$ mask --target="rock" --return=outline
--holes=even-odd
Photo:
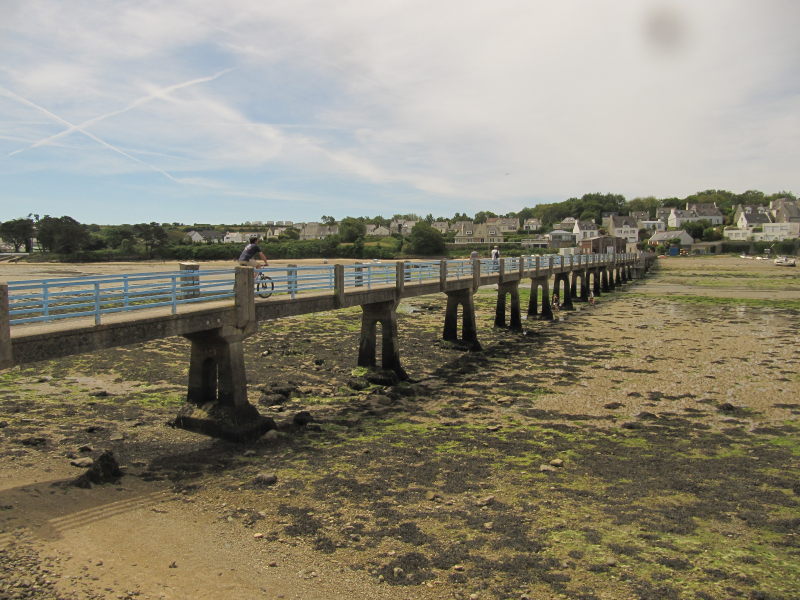
[[[454,571],[461,572],[465,571],[465,566],[460,564],[457,564],[452,566],[452,568]]]
[[[70,465],[81,468],[87,468],[91,467],[94,463],[93,459],[89,457],[85,457],[81,458],[78,458],[70,461]]]
[[[614,402],[610,402],[604,405],[604,408],[609,409],[617,409],[625,406],[621,402],[615,401]]]
[[[374,370],[366,373],[364,379],[370,383],[383,386],[396,386],[399,382],[399,378],[393,371],[387,370]]]
[[[496,499],[495,496],[492,495],[478,500],[476,503],[477,506],[486,506],[490,505],[494,503]]]
[[[641,423],[635,422],[624,422],[626,423],[622,423],[621,427],[627,429],[642,429],[643,427]]]
[[[493,528],[493,522],[484,522],[483,525],[482,525],[485,530],[492,530]]]
[[[254,539],[262,539],[264,536],[264,534],[262,533],[254,533],[253,536]]]
[[[123,474],[116,459],[111,451],[105,451],[96,459],[86,472],[71,482],[71,485],[84,488],[91,488],[92,484],[116,483]]]
[[[630,397],[641,397],[642,395],[641,393],[637,392],[633,391],[635,392],[629,392],[627,395]]]
[[[275,429],[270,429],[272,430],[267,431],[262,437],[263,440],[268,441],[274,441],[279,440],[280,436],[279,432]]]
[[[544,464],[540,465],[539,470],[541,472],[554,472],[558,470],[557,468],[551,465],[547,464]]]
[[[49,440],[45,437],[39,436],[30,436],[19,440],[22,445],[32,447],[40,447],[46,445]]]
[[[87,433],[94,433],[102,431],[104,429],[100,426],[93,425],[91,426],[86,427],[84,431]]]
[[[719,404],[718,410],[722,412],[732,413],[735,412],[739,408],[734,405],[728,402],[726,402],[720,405]]]
[[[125,437],[123,433],[114,433],[109,436],[109,440],[112,441],[121,441],[125,439]]]
[[[274,485],[278,479],[276,474],[263,472],[255,476],[252,481],[252,485],[256,487],[268,487]]]
[[[256,456],[256,451],[252,450],[247,450],[242,453],[243,458],[244,457],[251,457]]]
[[[404,578],[405,574],[404,570],[400,567],[394,567],[392,572],[395,579]]]
[[[83,445],[78,448],[79,453],[80,452],[93,452],[94,450],[92,446],[88,445]]]
[[[352,389],[356,391],[361,391],[369,387],[369,382],[364,378],[351,378],[347,380],[347,386]]]
[[[388,406],[393,404],[394,402],[390,396],[382,394],[377,394],[372,396],[371,395],[371,400],[376,403],[381,405]]]
[[[551,465],[557,467],[562,467],[564,463],[565,462],[561,459],[557,458],[556,459],[552,459],[549,463]]]
[[[502,427],[503,426],[497,425],[490,425],[486,427],[486,430],[490,432],[495,432],[499,431]]]
[[[647,420],[656,420],[658,417],[654,414],[650,412],[644,411],[636,415],[638,419]]]
[[[0,421],[0,429],[8,427],[8,422],[6,421]]]
[[[100,391],[95,391],[90,393],[89,395],[93,397],[107,397],[110,395],[108,391],[104,390],[98,390]]]
[[[300,411],[294,415],[293,420],[293,424],[300,426],[305,426],[313,422],[314,418],[309,411]]]
[[[431,491],[427,491],[425,494],[425,499],[429,501],[441,500],[442,498],[438,493]]]

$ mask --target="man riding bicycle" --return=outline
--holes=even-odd
[[[268,262],[266,257],[261,249],[257,244],[258,240],[258,236],[251,236],[249,239],[249,243],[242,252],[238,260],[239,264],[243,266],[250,266],[254,267],[267,266]],[[256,257],[262,261],[257,260]]]

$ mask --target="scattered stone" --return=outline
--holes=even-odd
[[[440,495],[435,492],[431,491],[427,491],[425,494],[425,499],[429,501],[441,500],[442,498]]]
[[[123,474],[116,459],[111,451],[105,451],[94,461],[87,471],[71,482],[72,486],[84,488],[91,488],[92,484],[116,483]]]
[[[247,450],[242,453],[243,458],[244,457],[251,457],[256,456],[256,451],[252,450]]]
[[[280,436],[279,432],[275,429],[270,429],[272,430],[267,431],[262,437],[263,440],[268,441],[274,441],[278,440]]]
[[[396,579],[404,578],[405,574],[404,570],[400,567],[394,567],[393,570],[393,577]]]
[[[486,430],[490,432],[495,432],[499,431],[502,427],[503,426],[497,425],[490,425],[486,427]]]
[[[20,443],[25,446],[34,447],[40,447],[46,445],[49,440],[45,437],[39,436],[33,436],[29,437],[20,439]]]
[[[722,412],[732,413],[737,411],[738,407],[728,402],[725,402],[718,407],[718,409]]]
[[[83,430],[87,433],[94,433],[99,432],[103,430],[103,427],[94,425],[88,427]]]
[[[551,465],[547,464],[541,464],[539,468],[540,472],[555,472],[559,469]]]
[[[89,395],[93,397],[107,397],[110,395],[108,391],[104,390],[98,390],[100,391],[95,391],[90,393]]]
[[[8,427],[8,425],[9,425],[7,421],[0,421],[0,429]]]
[[[634,392],[629,392],[627,395],[630,397],[641,397],[642,395],[641,393],[633,391]]]
[[[477,506],[486,506],[490,505],[494,503],[496,499],[495,496],[492,495],[478,500],[476,503]]]
[[[549,463],[551,465],[555,467],[562,467],[564,463],[563,459],[557,458],[556,459],[552,459]]]
[[[125,437],[123,433],[114,433],[109,436],[109,440],[112,441],[121,441],[125,439]]]
[[[256,487],[268,487],[274,485],[278,479],[276,474],[263,472],[255,476],[251,483]]]
[[[650,412],[645,411],[638,413],[637,418],[645,420],[656,420],[658,417],[654,414]]]
[[[369,387],[369,382],[364,378],[351,378],[347,380],[347,386],[352,389],[356,391],[361,391]]]
[[[298,426],[305,426],[313,422],[314,418],[309,411],[300,411],[294,415],[293,419],[293,423]]]
[[[174,569],[172,568],[177,568],[177,563],[174,561],[170,563],[168,567],[169,568]]]
[[[393,399],[387,395],[381,394],[377,394],[370,397],[372,401],[378,404],[386,406],[391,405],[394,403]]]
[[[485,530],[492,530],[493,528],[493,522],[486,522],[482,525]]]
[[[604,405],[604,408],[609,409],[617,409],[625,406],[621,402],[615,401],[614,402],[610,402]]]
[[[254,533],[253,535],[254,539],[262,539],[264,536],[264,534],[262,533]]]
[[[461,572],[465,571],[465,566],[460,564],[457,564],[452,566],[452,568],[454,571]]]
[[[79,453],[80,452],[93,452],[94,450],[92,446],[88,445],[83,445],[78,448]]]
[[[89,457],[85,457],[79,458],[69,461],[71,465],[79,468],[87,468],[91,467],[94,463],[93,459]]]
[[[278,563],[276,561],[272,561],[268,563],[269,568],[270,567],[274,567],[273,568],[278,566]]]

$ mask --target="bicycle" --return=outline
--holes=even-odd
[[[256,294],[262,298],[267,298],[272,295],[274,288],[274,282],[264,271],[257,274],[255,281],[256,285]]]

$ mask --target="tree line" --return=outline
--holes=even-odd
[[[500,215],[490,211],[480,211],[471,217],[458,211],[450,218],[428,215],[421,217],[415,214],[395,214],[391,219],[419,221],[407,237],[394,232],[389,240],[380,240],[366,235],[367,224],[390,226],[391,220],[384,217],[346,217],[338,222],[338,234],[321,240],[300,240],[300,231],[289,227],[276,239],[263,242],[269,255],[276,258],[324,257],[391,258],[402,255],[444,255],[447,241],[452,241],[452,233],[443,235],[431,226],[434,221],[471,221],[480,224],[493,217],[516,218],[521,226],[527,218],[538,218],[542,223],[541,231],[549,231],[554,225],[569,217],[600,223],[603,215],[613,213],[624,215],[636,211],[645,211],[652,219],[660,207],[684,207],[686,203],[715,203],[730,223],[735,207],[740,204],[765,205],[777,198],[797,199],[790,191],[767,194],[752,189],[739,194],[723,190],[707,190],[682,198],[643,197],[626,200],[623,195],[610,193],[589,193],[560,202],[540,204]],[[192,245],[184,238],[190,229],[215,229],[214,225],[195,225],[191,227],[178,223],[144,223],[107,226],[81,223],[69,216],[54,217],[47,215],[30,214],[26,217],[14,219],[0,223],[0,237],[18,251],[33,252],[32,239],[36,240],[42,253],[86,260],[118,260],[124,258],[208,259],[237,258],[241,244]],[[686,224],[686,229],[693,237],[706,240],[721,239],[720,231],[703,221]],[[333,216],[323,215],[320,220],[323,224],[332,225],[337,223]]]

